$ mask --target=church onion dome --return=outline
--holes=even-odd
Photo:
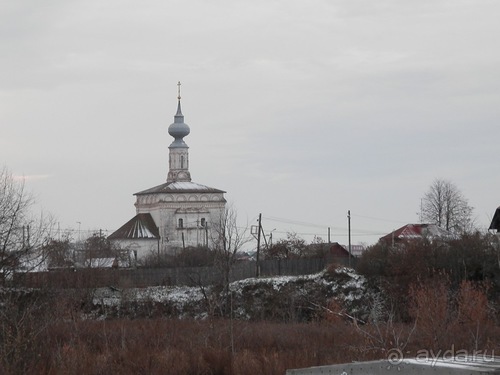
[[[174,137],[174,141],[172,143],[169,147],[173,148],[180,147],[187,147],[186,143],[184,142],[183,137],[187,136],[190,132],[190,128],[184,121],[184,117],[181,110],[180,95],[178,105],[176,116],[175,114],[174,119],[174,123],[171,124],[168,129],[168,133],[173,137]]]

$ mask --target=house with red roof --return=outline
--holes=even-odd
[[[380,238],[379,241],[385,243],[393,244],[413,240],[426,238],[431,239],[450,239],[454,236],[449,232],[441,228],[435,224],[406,224],[400,228]]]

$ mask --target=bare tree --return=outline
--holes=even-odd
[[[83,264],[89,268],[103,268],[110,267],[117,268],[121,265],[130,263],[129,253],[126,249],[122,249],[119,245],[110,241],[101,231],[93,233],[90,237],[86,239],[83,245]]]
[[[237,212],[233,205],[229,205],[224,208],[218,216],[214,217],[210,229],[211,243],[210,247],[214,254],[214,265],[221,278],[220,282],[216,285],[220,290],[220,299],[216,298],[217,307],[223,315],[224,311],[230,299],[229,286],[231,279],[231,274],[236,258],[236,253],[247,243],[251,240],[247,227],[238,227]]]
[[[295,232],[287,232],[287,239],[282,239],[273,244],[272,246],[264,250],[264,254],[266,258],[271,259],[285,259],[300,258],[305,256],[307,252],[308,246],[303,238],[299,237]],[[315,240],[319,246],[320,242],[316,237]]]
[[[432,184],[427,192],[422,199],[421,206],[421,220],[435,224],[444,229],[453,233],[466,233],[471,232],[474,228],[474,222],[472,216],[473,209],[456,185],[447,180],[440,179],[436,179]]]
[[[47,243],[42,246],[42,253],[46,256],[47,260],[47,264],[48,268],[70,268],[75,266],[73,250],[71,244],[71,238],[67,235],[60,239],[50,239]]]
[[[235,261],[236,254],[244,245],[250,241],[247,227],[243,228],[238,227],[237,218],[237,212],[234,206],[230,205],[224,208],[212,224],[211,231],[211,247],[215,254],[216,262],[217,265],[223,272],[226,282],[229,282],[230,272],[231,268]]]
[[[47,239],[48,240],[53,222],[50,218],[44,218],[42,214],[38,219],[33,218],[31,214],[31,209],[34,203],[34,199],[25,189],[24,180],[16,180],[6,168],[0,169],[0,271],[4,278],[9,278],[13,271],[22,269],[29,270],[39,265],[42,260],[38,251]]]

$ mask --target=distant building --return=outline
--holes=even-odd
[[[190,134],[190,128],[184,121],[184,117],[181,110],[180,83],[179,88],[177,112],[174,117],[174,121],[167,130],[174,140],[169,147],[169,168],[166,183],[135,193],[136,199],[136,215],[124,225],[109,236],[110,240],[114,241],[133,252],[138,259],[153,253],[168,253],[173,254],[179,249],[189,246],[208,246],[211,241],[210,230],[224,210],[226,202],[224,195],[225,191],[192,182],[189,170],[189,148],[183,138]]]
[[[348,258],[350,254],[348,250],[345,245],[340,245],[339,243],[335,242],[329,246],[329,250],[328,254],[330,257],[339,258]]]
[[[349,257],[349,245],[345,245],[335,242],[331,244],[329,252],[331,256],[338,257]],[[364,251],[366,249],[364,245],[351,245],[351,253],[350,255],[353,257],[360,257]]]
[[[449,239],[453,237],[451,233],[445,230],[434,224],[408,224],[380,238],[379,242],[392,243],[400,243],[405,241],[425,238],[436,239],[438,238],[443,239]]]
[[[496,230],[497,235],[499,232],[500,234],[500,207],[498,207],[495,212],[491,223],[489,229],[490,230]]]
[[[366,249],[367,248],[363,245],[351,245],[351,255],[355,257],[360,257]],[[348,246],[344,245],[343,244],[344,248],[348,249]]]

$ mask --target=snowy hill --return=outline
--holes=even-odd
[[[226,289],[222,286],[192,286],[133,288],[126,289],[106,288],[96,289],[93,296],[92,305],[87,308],[89,318],[104,319],[118,317],[136,318],[158,316],[202,319],[211,316],[232,316],[237,319],[250,320],[307,321],[316,319],[328,313],[327,307],[333,299],[337,306],[342,306],[342,311],[337,312],[363,319],[369,314],[369,307],[375,294],[368,286],[364,278],[348,268],[338,268],[323,271],[317,274],[302,276],[286,276],[267,278],[251,278],[230,283]]]

